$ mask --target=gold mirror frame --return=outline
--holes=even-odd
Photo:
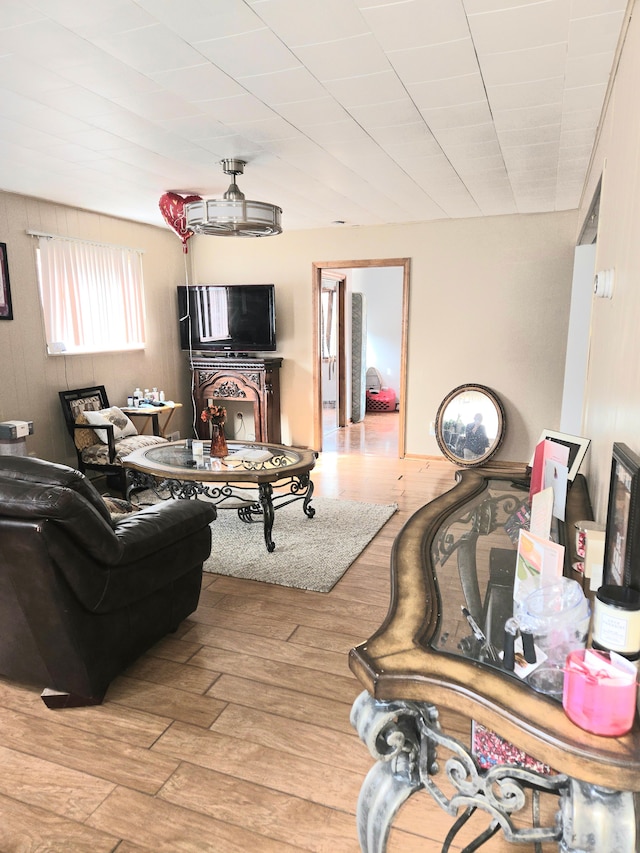
[[[435,426],[436,439],[439,447],[445,457],[455,464],[464,467],[476,467],[484,464],[494,456],[503,441],[506,427],[504,408],[498,396],[489,388],[476,384],[465,384],[454,389],[444,398],[437,411]],[[482,416],[471,438],[467,440],[467,432],[475,423],[475,415]],[[479,443],[484,443],[482,439],[482,430],[486,435],[488,445],[483,452],[478,453]]]

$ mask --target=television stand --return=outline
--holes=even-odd
[[[197,416],[196,427],[200,439],[209,440],[209,425],[198,418],[210,399],[217,405],[223,405],[227,410],[227,420],[225,426],[226,438],[275,444],[281,444],[280,403],[280,389],[279,374],[282,358],[259,358],[238,354],[226,356],[194,356],[191,360],[192,379]]]

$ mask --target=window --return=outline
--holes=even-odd
[[[141,250],[44,235],[38,235],[38,273],[48,352],[69,354],[143,349],[145,342],[144,295],[143,289],[142,256]]]

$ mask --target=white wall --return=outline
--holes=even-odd
[[[467,382],[487,385],[500,395],[505,405],[508,430],[499,458],[526,462],[543,428],[559,429],[577,216],[576,212],[496,217],[381,227],[333,228],[284,233],[279,237],[240,242],[198,235],[190,240],[193,257],[193,282],[275,282],[279,353],[284,359],[282,373],[283,441],[307,445],[313,442],[312,262],[342,262],[410,257],[411,261],[411,286],[409,304],[406,447],[408,455],[442,455],[428,428],[442,399],[452,388]]]
[[[563,398],[560,423],[560,431],[573,435],[582,435],[583,425],[583,413],[586,389],[594,273],[595,267],[596,245],[590,244],[576,247],[573,277],[570,316],[565,367]]]
[[[595,150],[579,220],[585,221],[598,181],[602,177],[595,270],[616,269],[613,299],[593,299],[584,431],[592,440],[590,475],[590,489],[597,520],[605,522],[613,442],[625,442],[634,453],[640,454],[640,113],[638,107],[638,87],[640,80],[640,17],[635,15],[631,20],[608,107],[603,120],[600,138]]]

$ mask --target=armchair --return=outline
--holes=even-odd
[[[116,486],[124,496],[127,492],[127,473],[122,463],[122,458],[137,449],[166,441],[166,439],[153,435],[140,435],[127,416],[115,407],[111,407],[104,386],[100,385],[58,392],[68,431],[73,441],[77,456],[79,470],[84,473],[88,470],[95,470],[114,478]],[[99,421],[99,426],[95,423],[89,423],[89,419]],[[101,418],[95,416],[103,414]]]
[[[0,551],[3,557],[0,569],[0,676],[45,687],[42,698],[49,708],[100,703],[112,679],[195,610],[199,599],[203,563],[211,551],[210,522],[216,518],[216,510],[209,502],[168,500],[113,521],[101,496],[83,474],[71,468],[28,457],[0,455]]]

